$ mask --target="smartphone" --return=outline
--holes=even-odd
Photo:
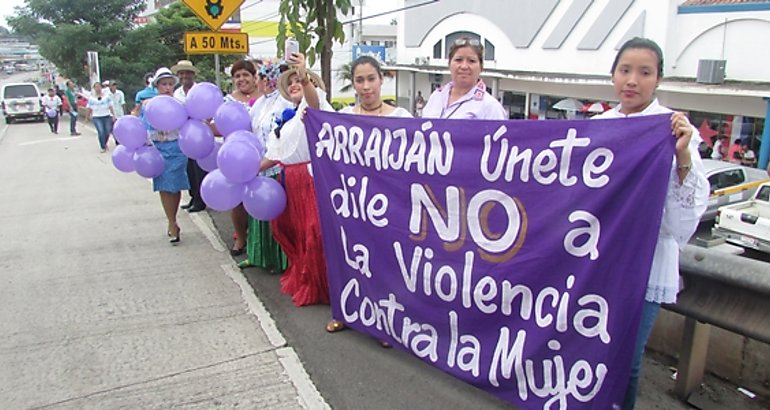
[[[284,58],[289,62],[294,62],[292,57],[292,53],[299,53],[299,42],[292,38],[288,38],[285,42],[285,47]]]

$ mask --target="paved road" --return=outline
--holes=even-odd
[[[178,246],[169,245],[161,206],[148,181],[134,174],[122,174],[112,167],[109,154],[100,154],[94,130],[82,125],[83,137],[61,137],[51,134],[44,123],[0,124],[0,372],[0,409],[41,408],[210,408],[215,406],[286,409],[328,407],[311,384],[293,349],[285,341],[212,230],[209,217],[181,215],[182,241]]]

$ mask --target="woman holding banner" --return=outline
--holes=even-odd
[[[282,180],[286,192],[287,202],[284,212],[276,219],[272,221],[273,234],[288,258],[289,266],[280,279],[282,292],[291,295],[293,303],[297,306],[329,303],[328,287],[315,189],[309,170],[310,155],[303,120],[304,112],[308,107],[330,111],[334,109],[325,101],[323,81],[315,74],[306,70],[304,54],[292,53],[289,60],[296,66],[280,75],[278,82],[278,89],[282,96],[296,107],[294,116],[282,115],[284,122],[271,133],[260,171],[266,170],[280,163],[283,169]]]
[[[345,106],[339,113],[365,115],[399,117],[412,117],[408,110],[398,107],[394,107],[384,103],[381,97],[381,89],[383,82],[383,74],[379,62],[374,58],[370,56],[359,56],[351,65],[351,77],[353,80],[353,86],[359,98],[359,102],[354,106]],[[335,319],[333,319],[327,323],[326,330],[331,333],[345,329],[344,323]],[[385,347],[390,346],[385,342],[380,343]]]
[[[676,140],[676,153],[672,160],[671,173],[659,235],[655,250],[637,337],[629,382],[624,399],[623,409],[634,409],[640,370],[645,346],[662,303],[675,303],[679,289],[679,249],[684,246],[695,231],[701,216],[706,208],[709,192],[709,186],[698,150],[702,138],[683,113],[673,111],[660,105],[655,97],[655,91],[663,75],[663,53],[655,42],[637,37],[626,42],[620,49],[611,68],[612,82],[620,103],[613,109],[592,118],[623,118],[637,116],[671,113],[672,134]]]
[[[282,97],[276,87],[282,66],[269,62],[265,62],[258,69],[257,82],[261,95],[251,107],[250,112],[252,131],[261,142],[263,146],[267,145],[268,137],[276,126],[285,109],[293,108],[293,104]],[[268,221],[262,221],[248,217],[248,235],[246,245],[247,258],[238,264],[239,268],[258,266],[279,273],[284,271],[288,265],[287,258],[274,238]],[[281,172],[280,167],[274,166],[259,173],[264,176],[275,177]]]
[[[463,37],[454,41],[449,52],[449,68],[451,76],[451,81],[431,94],[422,112],[422,117],[426,118],[457,119],[482,119],[503,120],[508,119],[508,116],[500,103],[486,91],[486,85],[480,77],[483,66],[483,47],[478,39]]]

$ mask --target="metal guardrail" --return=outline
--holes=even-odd
[[[675,391],[678,397],[686,400],[692,391],[699,386],[703,378],[709,339],[709,331],[711,325],[766,343],[770,343],[770,267],[767,263],[720,252],[711,249],[687,245],[680,255],[680,273],[684,280],[684,289],[679,295],[677,303],[673,305],[664,305],[665,309],[681,314],[686,317]]]

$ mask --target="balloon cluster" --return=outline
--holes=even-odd
[[[258,176],[263,153],[265,148],[255,135],[249,131],[251,127],[250,115],[244,105],[233,101],[223,102],[221,90],[215,84],[204,82],[195,84],[187,95],[184,106],[171,96],[157,96],[150,100],[145,110],[145,117],[151,126],[162,131],[179,130],[178,146],[186,156],[197,161],[200,167],[209,172],[200,185],[201,196],[208,207],[218,211],[227,211],[242,203],[249,214],[256,219],[265,220],[274,219],[282,213],[286,204],[286,195],[281,185],[272,178]],[[116,122],[114,132],[121,145],[113,152],[113,162],[116,168],[124,172],[135,171],[144,177],[154,177],[163,173],[163,159],[153,146],[146,146],[147,133],[142,123],[137,117],[123,117]],[[215,140],[213,132],[205,121],[212,118],[224,139],[224,143]]]

